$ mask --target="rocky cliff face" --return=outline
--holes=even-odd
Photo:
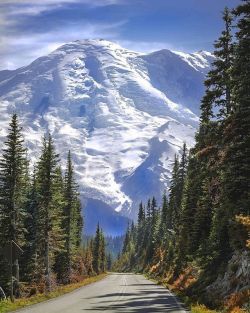
[[[217,299],[221,302],[228,303],[234,297],[236,299],[231,301],[239,301],[241,306],[245,301],[245,305],[250,311],[250,255],[249,251],[239,251],[234,253],[234,254],[228,263],[225,273],[217,278],[215,282],[210,285],[206,288],[208,297],[212,299]]]

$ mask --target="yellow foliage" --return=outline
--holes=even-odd
[[[246,291],[234,293],[230,295],[230,297],[226,300],[224,304],[228,312],[233,313],[241,313],[246,312],[243,310],[239,308],[241,307],[249,301],[250,297],[250,290],[244,290]]]
[[[214,310],[212,310],[208,309],[205,305],[196,304],[198,305],[192,305],[191,308],[191,313],[218,313]]]
[[[213,310],[209,309],[204,305],[196,304],[198,305],[192,305],[191,308],[191,313],[218,313],[218,311]],[[226,312],[235,313],[245,313],[247,312],[239,307],[236,307],[231,310]]]
[[[172,285],[172,288],[176,290],[183,291],[188,288],[194,283],[196,282],[199,274],[198,273],[197,269],[192,266],[189,266],[184,270],[182,274],[179,275],[179,276]]]
[[[248,216],[238,215],[237,217],[236,215],[236,220],[248,228],[249,231],[250,229],[250,216]]]
[[[237,216],[236,217],[236,221],[243,225],[245,227],[246,227],[248,234],[248,238],[246,242],[246,245],[249,249],[250,247],[250,218],[249,214],[248,216],[239,215]]]
[[[155,261],[157,261],[157,263],[152,265],[149,270],[149,273],[153,273],[157,271],[159,269],[160,269],[162,263],[164,259],[164,251],[160,248],[158,248],[155,253],[154,258]]]
[[[238,307],[233,308],[230,312],[231,313],[246,313],[246,311]]]

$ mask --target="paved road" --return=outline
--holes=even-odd
[[[164,288],[144,278],[142,275],[113,273],[104,279],[100,281],[84,287],[65,295],[30,307],[17,312],[28,313],[74,313],[91,312],[120,313],[159,313],[157,312],[185,313],[185,311],[170,292]]]

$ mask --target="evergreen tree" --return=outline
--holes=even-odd
[[[161,217],[161,226],[160,228],[162,235],[167,232],[167,228],[169,216],[168,217],[169,212],[168,203],[166,192],[164,192],[162,200]]]
[[[101,240],[101,230],[99,224],[99,222],[97,225],[96,232],[93,244],[93,269],[96,274],[99,274],[101,271],[101,258],[100,254]]]
[[[106,266],[108,271],[110,271],[112,269],[112,265],[113,261],[112,262],[112,257],[111,253],[108,253],[107,258],[107,266]]]
[[[151,205],[151,200],[149,199],[147,203],[146,214],[147,219],[150,223],[151,216],[152,218]]]
[[[143,244],[142,246],[144,251],[144,258],[143,262],[146,264],[149,259],[151,252],[149,251],[153,250],[148,246],[151,246],[152,234],[152,209],[151,200],[149,199],[147,203],[146,210],[145,229],[145,234]]]
[[[216,255],[215,251],[225,254],[228,249],[228,244],[226,232],[226,226],[221,224],[227,223],[226,210],[224,213],[221,207],[222,169],[221,165],[224,152],[223,129],[226,120],[232,111],[232,80],[231,76],[233,60],[233,45],[231,32],[232,24],[232,15],[226,7],[223,14],[223,19],[225,24],[225,28],[220,37],[215,43],[215,59],[212,70],[208,74],[207,80],[205,81],[206,91],[201,104],[201,115],[199,132],[196,137],[196,141],[195,152],[198,158],[199,164],[199,183],[201,187],[196,205],[196,211],[191,238],[196,245],[199,257],[206,258],[206,254]],[[221,226],[216,222],[219,217]],[[212,265],[211,270],[215,267]]]
[[[177,218],[178,206],[178,198],[177,200],[178,195],[178,191],[179,165],[179,161],[177,155],[175,155],[175,158],[172,173],[172,177],[170,182],[169,195],[169,216],[167,228],[170,229],[176,228],[175,227],[174,225]]]
[[[143,246],[145,234],[145,226],[146,228],[145,219],[145,209],[142,203],[142,201],[139,206],[138,217],[137,238],[136,236],[136,250],[140,255],[142,252]]]
[[[142,201],[139,206],[138,217],[138,224],[143,224],[145,220],[145,210],[143,206]]]
[[[168,230],[169,209],[167,196],[165,190],[163,196],[162,201],[162,205],[161,210],[158,214],[158,229],[156,228],[157,234],[156,232],[155,246],[156,244],[155,250],[160,249],[161,249],[161,252],[167,249],[169,242],[169,228]]]
[[[155,197],[153,197],[151,203],[151,211],[152,223],[154,226],[155,222],[156,216],[156,211],[157,205]]]
[[[54,183],[57,176],[57,172],[59,157],[55,150],[51,135],[49,135],[48,139],[44,138],[42,153],[38,163],[37,178],[37,199],[38,203],[37,214],[37,234],[36,241],[38,260],[39,263],[38,268],[37,279],[41,280],[45,274],[46,289],[51,290],[51,270],[53,266],[52,262],[54,255],[52,247],[53,243],[53,227],[54,219],[57,218],[54,213],[53,196],[56,191],[55,187],[58,187]]]
[[[51,226],[50,235],[51,247],[53,251],[50,256],[51,266],[57,275],[57,279],[61,282],[65,283],[69,283],[70,281],[66,259],[66,248],[65,250],[66,242],[66,232],[63,226],[65,220],[64,209],[66,205],[66,202],[64,194],[64,181],[61,168],[58,165],[55,171],[55,175],[53,179],[53,192],[51,201],[50,212]]]
[[[26,207],[27,213],[25,220],[25,226],[26,230],[25,235],[25,243],[23,248],[24,252],[22,256],[21,260],[22,274],[23,272],[22,278],[24,281],[33,282],[35,281],[36,269],[37,264],[36,263],[36,243],[37,227],[36,223],[37,219],[37,184],[36,173],[34,170],[32,181],[27,197]]]
[[[232,73],[233,81],[233,108],[231,113],[225,123],[224,134],[225,155],[223,161],[223,208],[227,209],[229,218],[234,220],[235,216],[241,214],[246,215],[250,215],[250,170],[249,166],[250,162],[250,90],[250,27],[250,2],[246,0],[234,10],[234,14],[237,19],[237,24],[235,56]],[[238,227],[236,223],[234,228],[231,225],[231,239],[233,246],[237,245],[237,238],[234,238],[234,234],[233,229]]]
[[[17,116],[15,113],[12,117],[9,127],[9,131],[7,137],[0,162],[0,238],[1,246],[4,246],[8,244],[13,240],[18,244],[22,246],[24,243],[24,239],[25,227],[24,222],[26,214],[25,206],[27,187],[27,169],[26,150],[24,147],[24,141],[21,132],[21,128],[19,125]],[[13,269],[17,287],[15,291],[16,295],[19,296],[19,260],[15,259]],[[4,286],[7,283],[8,279],[5,274],[9,272],[6,268],[6,264],[2,264],[3,266],[0,276]]]
[[[1,253],[13,242],[17,243],[25,251],[21,257],[17,256],[11,268],[5,258],[0,257],[0,265],[1,271],[0,275],[1,285],[8,293],[14,276],[14,296],[19,297],[19,262],[22,267],[22,281],[30,283],[40,283],[45,281],[47,290],[51,290],[51,271],[53,270],[61,282],[69,282],[69,266],[75,270],[82,271],[83,266],[75,265],[79,261],[82,265],[83,257],[79,249],[81,242],[82,224],[81,207],[74,176],[70,153],[68,157],[68,164],[64,180],[51,136],[44,138],[41,157],[35,169],[31,183],[29,172],[29,163],[27,159],[27,151],[24,147],[24,143],[16,114],[13,114],[7,138],[0,162],[0,233]],[[105,270],[106,261],[104,237],[101,233],[101,244],[100,248],[101,262],[101,271]],[[88,273],[92,273],[92,264],[88,271]],[[88,258],[92,260],[92,251]]]
[[[182,254],[181,257],[185,254],[186,256],[194,254],[198,247],[199,236],[200,228],[196,229],[195,225],[196,226],[195,222],[198,209],[198,201],[202,191],[200,172],[200,165],[197,156],[193,155],[193,151],[192,151],[189,159],[187,172],[187,176],[183,192],[182,202],[181,206],[180,233],[180,245]]]
[[[105,245],[106,247],[105,239],[104,235],[102,230],[101,229],[100,238],[100,269],[101,273],[104,273],[106,270],[106,265],[107,261],[106,256],[106,252]]]
[[[187,168],[187,150],[186,143],[184,143],[183,146],[181,158],[180,163],[176,155],[175,158],[174,165],[172,174],[172,178],[170,186],[169,195],[169,223],[168,227],[173,229],[176,234],[177,234],[179,230],[180,216],[181,208],[181,204],[185,181]]]
[[[78,192],[78,187],[75,181],[74,176],[74,171],[70,152],[69,150],[67,161],[67,166],[65,174],[64,185],[65,185],[64,190],[64,209],[62,227],[64,232],[65,238],[65,253],[64,257],[65,261],[63,273],[65,278],[67,282],[70,282],[70,279],[72,271],[72,262],[74,255],[80,247],[82,230],[83,225],[82,221],[81,212],[81,207]]]
[[[225,8],[223,15],[223,20],[226,28],[222,31],[221,35],[214,45],[215,47],[214,55],[216,57],[213,63],[213,69],[208,73],[208,77],[205,83],[206,88],[206,92],[202,102],[201,109],[201,121],[205,122],[212,119],[215,115],[219,118],[225,118],[230,112],[232,108],[231,97],[232,99],[232,84],[231,75],[233,60],[233,51],[234,47],[232,39],[232,35],[231,31],[233,18],[228,8]]]
[[[129,247],[129,246],[131,238],[130,225],[128,225],[125,235],[123,246],[122,252],[124,255],[127,251],[128,253]]]
[[[150,264],[151,261],[154,255],[155,244],[157,236],[158,230],[158,222],[159,222],[157,210],[156,209],[157,205],[155,197],[154,196],[150,202],[150,200],[148,201],[147,210],[146,228],[146,232],[147,236],[145,236],[145,260],[146,264]]]
[[[93,239],[91,238],[89,242],[88,241],[87,246],[85,250],[85,255],[84,262],[86,269],[86,273],[88,276],[92,275],[94,271],[93,268]]]
[[[180,195],[182,194],[184,186],[184,184],[186,176],[188,160],[188,155],[186,143],[184,142],[182,149],[182,153],[180,163],[178,174],[179,178],[179,191]],[[179,203],[181,203],[181,199],[182,198],[178,199]]]
[[[249,76],[250,72],[249,51],[249,46],[250,42],[249,35],[250,30],[249,15],[250,4],[248,0],[235,9],[234,14],[237,19],[237,24],[238,30],[236,34],[237,41],[234,48],[233,58],[233,63],[231,67],[230,109],[226,117],[223,121],[221,129],[221,145],[223,149],[221,160],[221,177],[220,202],[214,214],[210,238],[211,251],[213,256],[212,261],[211,268],[216,265],[225,263],[230,256],[233,249],[245,248],[239,236],[241,226],[235,222],[235,215],[242,213],[249,214],[249,193],[250,187],[249,173],[250,133],[249,129],[250,115],[250,109]]]

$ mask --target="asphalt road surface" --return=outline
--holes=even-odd
[[[24,313],[74,313],[91,312],[120,313],[156,313],[161,312],[184,313],[186,312],[181,306],[177,299],[166,289],[146,279],[142,275],[113,273],[102,280],[92,284],[88,285],[70,293],[48,301],[28,307],[17,312]]]

